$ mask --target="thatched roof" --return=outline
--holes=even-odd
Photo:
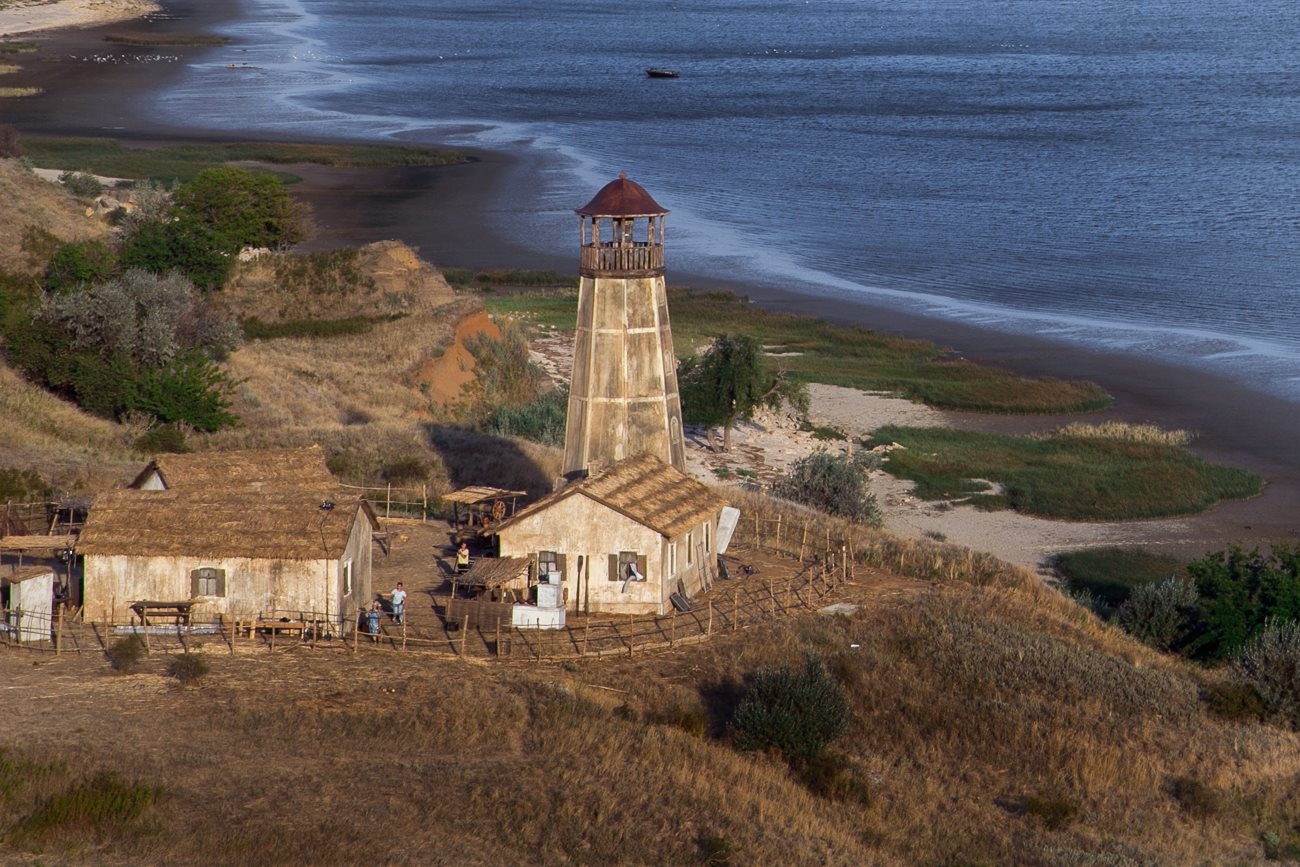
[[[468,505],[474,505],[484,502],[500,499],[523,497],[527,495],[526,491],[511,490],[482,486],[471,486],[451,492],[440,497],[446,502]]]
[[[158,455],[137,476],[130,486],[137,489],[157,472],[167,489],[189,489],[219,487],[224,490],[243,488],[261,491],[307,488],[333,487],[336,483],[326,464],[323,450],[317,444],[309,447]]]
[[[13,535],[0,538],[0,551],[57,551],[73,548],[77,540],[77,535]]]
[[[247,489],[232,491],[188,489],[160,491],[118,490],[98,495],[78,541],[77,552],[90,555],[175,556],[303,560],[336,559],[344,552],[355,520],[365,520],[378,530],[377,518],[365,500],[326,488],[263,492]],[[321,508],[325,500],[333,503],[332,509]]]
[[[485,531],[497,533],[567,497],[581,495],[586,496],[671,539],[679,536],[717,515],[726,504],[707,487],[648,452],[616,463],[601,473],[570,485],[538,501]]]
[[[453,582],[462,586],[492,589],[526,578],[531,561],[526,557],[502,557],[500,558],[484,558],[476,560],[467,572],[453,577]]]

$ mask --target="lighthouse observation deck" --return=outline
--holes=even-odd
[[[664,273],[664,248],[662,244],[643,242],[605,242],[582,247],[579,269],[582,276],[609,276],[638,277],[657,276]]]

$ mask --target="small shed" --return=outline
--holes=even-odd
[[[441,497],[444,502],[452,504],[453,510],[452,526],[458,528],[469,528],[475,536],[482,530],[513,515],[516,510],[519,498],[526,496],[526,491],[503,489],[485,486],[471,486],[457,490]],[[461,506],[466,507],[463,516]]]
[[[32,643],[52,640],[54,584],[55,578],[53,569],[45,566],[26,566],[0,572],[0,628],[9,639],[24,643]]]
[[[666,614],[675,593],[686,599],[709,587],[714,575],[718,517],[727,503],[706,486],[648,453],[617,462],[602,473],[574,482],[482,532],[495,535],[501,557],[529,557],[534,576],[558,572],[566,590],[566,608],[578,612],[639,613]]]
[[[509,601],[527,601],[532,560],[526,557],[490,557],[475,560],[467,572],[452,577],[453,593],[460,587],[468,588],[477,595],[485,597],[490,601]]]

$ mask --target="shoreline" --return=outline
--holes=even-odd
[[[1014,335],[872,305],[734,282],[717,276],[674,273],[669,249],[669,278],[671,285],[733,290],[768,309],[805,314],[901,336],[931,340],[975,361],[1000,366],[1024,375],[1091,379],[1115,396],[1115,408],[1070,419],[1146,422],[1198,432],[1193,451],[1207,459],[1249,468],[1269,479],[1264,494],[1252,500],[1221,504],[1195,519],[1207,538],[1266,541],[1297,538],[1293,515],[1300,514],[1300,463],[1291,432],[1300,428],[1300,406],[1236,381],[1132,353],[1105,352],[1034,336]],[[539,255],[494,229],[490,208],[510,169],[526,158],[508,151],[463,150],[473,161],[462,165],[436,168],[355,170],[296,167],[305,180],[294,192],[311,205],[321,232],[309,246],[317,249],[394,238],[414,246],[435,268],[456,265],[542,268],[567,273],[576,269],[577,250]],[[114,64],[110,74],[91,64],[67,59],[105,50],[104,35],[117,25],[43,31],[37,39],[60,58],[7,77],[6,84],[43,87],[41,96],[5,102],[6,120],[25,134],[113,137],[131,142],[241,140],[240,131],[181,128],[144,120],[137,106],[182,71],[186,59],[215,49],[205,46],[169,46],[161,51],[176,58],[170,62]],[[239,15],[238,1],[163,0],[164,14],[138,20],[129,29],[165,33],[200,33]],[[998,416],[948,413],[956,425],[1019,434],[1061,425],[1062,418]],[[160,49],[113,45],[111,51],[140,57]]]

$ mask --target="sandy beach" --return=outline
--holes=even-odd
[[[700,288],[729,288],[769,308],[809,314],[910,337],[930,339],[977,361],[995,364],[1026,374],[1092,379],[1115,396],[1114,409],[1086,416],[1086,421],[1122,420],[1196,431],[1195,451],[1207,459],[1250,468],[1269,480],[1264,494],[1250,501],[1221,504],[1203,515],[1184,519],[1116,524],[1068,524],[959,507],[943,511],[909,497],[904,485],[882,475],[874,481],[890,528],[907,535],[932,535],[1034,566],[1054,551],[1100,544],[1150,544],[1180,554],[1193,554],[1237,541],[1252,543],[1297,539],[1296,515],[1300,513],[1300,456],[1294,446],[1294,431],[1300,430],[1300,407],[1239,383],[1135,355],[1097,351],[854,303],[732,283],[716,275],[674,273],[669,249],[669,283]],[[576,268],[577,249],[538,255],[492,230],[485,203],[515,156],[504,152],[473,153],[468,164],[434,169],[336,170],[305,169],[295,193],[311,205],[321,228],[314,247],[396,238],[415,246],[435,266],[468,265],[550,268],[567,274]],[[0,33],[17,33],[34,21],[55,22],[31,28],[47,62],[28,63],[5,84],[42,88],[41,96],[4,103],[5,119],[23,134],[106,135],[139,142],[240,137],[238,131],[204,133],[143,122],[138,109],[191,55],[215,49],[168,47],[164,61],[103,66],[80,61],[88,52],[104,50],[105,21],[118,21],[150,6],[137,0],[63,0],[57,3],[0,6]],[[854,436],[886,423],[938,423],[1014,433],[1053,429],[1071,419],[942,413],[874,395],[816,387],[813,416]],[[182,0],[164,3],[165,13],[116,27],[194,34],[238,11],[232,2],[201,3]],[[740,431],[736,447],[772,467],[815,447],[774,417]],[[112,51],[138,55],[157,50],[113,45]]]

